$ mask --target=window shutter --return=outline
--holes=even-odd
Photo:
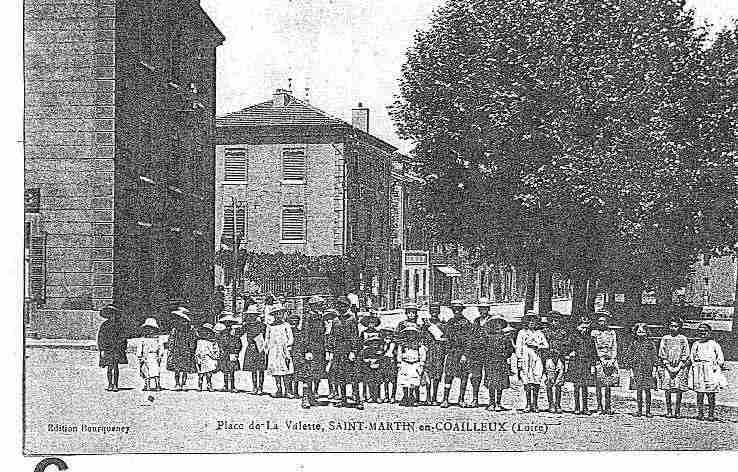
[[[305,180],[306,170],[306,163],[305,148],[290,148],[288,149],[284,149],[282,153],[283,165],[283,180]]]
[[[223,232],[222,238],[233,240],[234,234],[233,207],[229,206],[224,209]],[[245,225],[246,219],[245,208],[236,208],[236,227],[239,233],[245,236]]]
[[[33,299],[41,303],[45,303],[46,272],[45,268],[46,256],[46,234],[41,235],[32,235],[30,239],[29,256],[29,272],[30,294]]]
[[[246,148],[227,148],[225,151],[225,181],[247,181],[247,173]]]
[[[305,214],[304,207],[300,206],[289,206],[282,209],[282,240],[305,240]]]

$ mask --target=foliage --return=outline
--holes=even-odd
[[[726,49],[735,50],[735,36],[725,32],[711,49],[705,48],[705,35],[679,0],[450,0],[435,14],[428,29],[417,34],[403,69],[400,96],[391,111],[401,136],[414,141],[413,170],[426,182],[416,194],[418,209],[439,240],[478,249],[489,258],[510,263],[527,263],[530,259],[567,274],[582,272],[613,286],[629,282],[649,286],[680,284],[698,252],[731,248],[735,243],[735,136],[728,120],[735,116],[735,63],[723,57]]]

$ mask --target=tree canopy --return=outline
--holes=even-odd
[[[712,45],[707,44],[705,31],[695,25],[693,14],[678,0],[449,0],[434,15],[427,29],[417,34],[402,73],[399,96],[391,111],[401,136],[417,144],[412,155],[414,171],[425,180],[420,197],[420,211],[439,239],[482,251],[490,259],[523,265],[532,260],[568,275],[580,272],[614,285],[633,280],[645,288],[682,283],[694,258],[699,252],[732,250],[736,242],[735,120],[736,116],[736,36],[732,30],[725,30]]]

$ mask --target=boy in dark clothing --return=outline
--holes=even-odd
[[[347,384],[351,384],[356,408],[363,409],[357,373],[357,355],[361,347],[358,328],[358,323],[348,300],[344,297],[338,300],[337,305],[340,314],[340,319],[333,326],[331,334],[328,336],[326,350],[334,373],[334,377],[339,389],[339,402],[333,405],[339,407],[348,407],[347,390]]]
[[[548,412],[555,413],[562,413],[561,404],[562,387],[564,382],[565,368],[565,357],[568,351],[570,340],[570,332],[561,325],[561,314],[556,311],[552,311],[547,315],[548,327],[543,330],[549,346],[543,354],[546,377],[545,383],[548,402]]]
[[[466,383],[464,380],[469,376],[468,363],[469,343],[471,331],[471,323],[463,315],[464,306],[462,302],[458,300],[451,301],[451,308],[453,312],[453,318],[447,322],[448,351],[446,360],[445,371],[445,376],[444,397],[440,408],[447,408],[450,406],[449,401],[449,395],[454,377],[460,379],[459,406],[465,406],[464,400],[466,389]]]
[[[361,323],[367,327],[361,334],[362,346],[359,357],[359,368],[361,379],[368,390],[368,394],[366,398],[367,402],[377,402],[379,399],[379,384],[382,380],[382,359],[384,356],[384,342],[379,331],[377,329],[380,323],[380,319],[374,315],[370,315],[362,318]]]
[[[295,336],[295,341],[293,347],[293,359],[295,363],[295,375],[297,380],[303,384],[302,399],[302,407],[306,409],[316,405],[316,396],[318,392],[318,386],[325,369],[325,326],[320,308],[323,300],[312,296],[309,302],[309,308],[305,313],[302,322],[302,328],[299,332],[299,336]]]
[[[437,400],[438,394],[438,390],[443,373],[447,347],[446,330],[446,324],[440,320],[440,305],[436,303],[429,306],[429,313],[430,317],[425,323],[422,328],[424,342],[428,350],[425,371],[428,377],[429,382],[427,388],[427,401],[429,405],[436,406],[439,404]]]

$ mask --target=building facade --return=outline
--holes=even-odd
[[[196,0],[72,0],[65,2],[26,2],[24,15],[25,83],[25,160],[27,268],[27,300],[29,329],[38,336],[80,338],[94,337],[99,320],[96,309],[114,300],[131,324],[146,316],[155,315],[172,299],[187,299],[196,310],[209,310],[213,278],[211,261],[213,252],[215,75],[216,49],[225,39]]]
[[[733,307],[736,299],[736,288],[738,276],[738,263],[735,255],[730,255],[719,257],[704,255],[693,265],[693,272],[684,291],[684,300],[687,304],[695,306],[720,306]]]
[[[310,256],[338,256],[350,261],[349,289],[372,295],[379,304],[388,303],[391,275],[390,255],[392,242],[390,215],[391,168],[395,147],[369,134],[369,110],[360,105],[353,112],[352,125],[333,117],[295,97],[288,90],[276,90],[271,100],[217,118],[216,175],[217,187],[215,248],[233,245],[234,234],[243,236],[238,249],[251,253],[298,253]],[[227,286],[231,284],[231,275],[224,269],[216,282]],[[266,281],[257,281],[248,291],[268,291]],[[239,287],[248,281],[239,273]],[[282,293],[289,296],[297,293]]]

